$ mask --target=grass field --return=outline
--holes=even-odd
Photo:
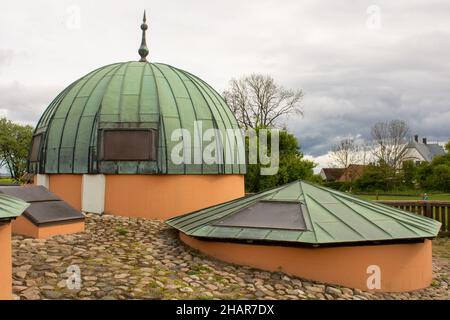
[[[380,200],[422,200],[421,196],[393,195],[381,195],[377,198]],[[450,194],[428,194],[428,198],[429,200],[433,200],[450,201]],[[372,195],[358,195],[359,197],[370,200],[376,200],[376,195],[374,194]]]
[[[0,178],[0,184],[4,184],[13,183],[13,180],[9,178]]]

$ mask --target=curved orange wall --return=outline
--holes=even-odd
[[[243,175],[106,175],[105,206],[105,213],[124,216],[165,219],[194,211],[241,197],[245,195]]]
[[[81,210],[82,204],[82,175],[78,174],[50,174],[49,177],[49,191],[54,193],[68,203],[77,210]]]
[[[0,227],[0,300],[8,300],[12,299],[12,260],[11,237],[11,223],[1,224]]]
[[[432,278],[432,243],[429,239],[422,243],[410,244],[400,244],[369,246],[361,246],[322,248],[310,248],[258,245],[208,241],[203,241],[180,233],[180,239],[188,245],[206,254],[227,262],[241,265],[245,265],[269,271],[280,271],[307,279],[345,286],[370,291],[367,287],[367,280],[370,275],[366,272],[369,265],[379,265],[381,272],[381,289],[376,291],[391,292],[409,291],[424,288],[430,285]]]

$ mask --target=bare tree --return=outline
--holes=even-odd
[[[274,127],[281,126],[280,121],[287,116],[292,115],[303,115],[300,104],[303,97],[303,90],[292,90],[286,89],[276,83],[270,75],[253,74],[249,76],[245,76],[238,80],[232,79],[228,88],[223,94],[225,100],[232,110],[236,117],[241,127],[246,128],[269,127]]]
[[[352,138],[345,138],[340,141],[332,148],[331,155],[333,162],[337,167],[343,168],[347,168],[351,164],[356,163],[360,161],[360,157],[359,152],[360,152],[359,147]]]
[[[379,122],[374,125],[371,130],[371,133],[374,145],[372,149],[373,155],[378,162],[382,162],[395,169],[399,168],[406,151],[405,144],[409,135],[409,128],[406,122],[402,120],[390,120],[392,121]]]
[[[360,152],[359,150],[360,158],[360,162],[362,165],[366,165],[370,163],[371,161],[371,155],[372,155],[371,151],[373,146],[370,141],[364,140],[363,139],[359,146]]]

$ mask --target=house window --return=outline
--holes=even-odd
[[[42,134],[38,134],[40,135],[36,135],[33,137],[31,150],[30,157],[30,162],[38,162],[40,157],[40,149],[42,137]]]
[[[143,161],[156,160],[156,133],[154,130],[126,129],[120,129],[118,130],[105,130],[103,133],[103,153],[102,160],[117,161]]]

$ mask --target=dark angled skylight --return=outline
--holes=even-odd
[[[301,204],[298,202],[272,201],[260,201],[237,212],[215,223],[216,226],[229,227],[239,227],[258,228],[273,229],[296,230],[307,230],[301,208]]]

